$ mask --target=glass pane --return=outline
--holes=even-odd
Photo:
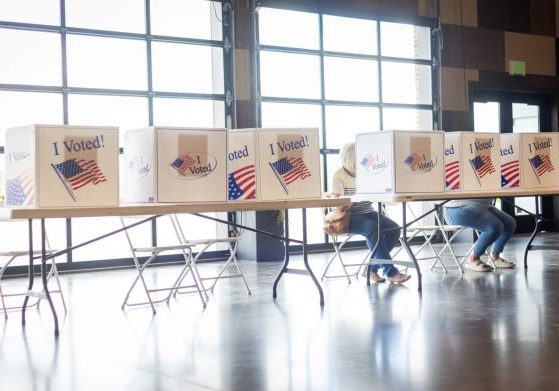
[[[152,45],[153,83],[154,90],[159,91],[217,94],[223,93],[224,89],[223,74],[223,49],[205,46],[155,42]]]
[[[500,121],[499,102],[474,102],[474,131],[485,132],[489,132],[500,133]]]
[[[385,108],[383,111],[383,130],[433,130],[433,113],[429,110],[423,110],[399,108]]]
[[[120,145],[123,146],[123,137],[126,130],[135,128],[144,127],[149,125],[148,112],[148,103],[147,98],[135,97],[95,95],[90,95],[70,94],[68,103],[69,109],[69,123],[76,125],[109,126],[117,126],[121,129],[119,130]]]
[[[73,262],[109,259],[131,258],[131,252],[125,237],[125,233],[119,233],[88,245],[73,251]],[[113,217],[102,217],[98,218],[76,218],[72,219],[72,240],[74,245],[108,233],[108,232],[122,228],[119,218]],[[151,223],[145,223],[133,228],[129,230],[133,243],[138,246],[147,246],[151,245]],[[132,223],[140,220],[132,219]]]
[[[378,62],[371,60],[354,59],[334,57],[324,57],[324,64],[325,94],[326,99],[337,100],[361,101],[374,102],[378,101],[378,68],[377,70]]]
[[[154,124],[160,126],[197,127],[221,128],[225,127],[225,105],[223,101],[183,99],[159,98],[154,98]]]
[[[323,211],[319,208],[315,208],[311,209],[307,209],[307,243],[324,243],[324,233],[322,228],[322,224],[317,224],[317,222],[323,222]],[[298,209],[293,209],[289,211],[289,233],[291,238],[302,238],[302,211]]]
[[[181,226],[187,240],[206,239],[213,239],[218,237],[227,237],[227,230],[225,226],[204,218],[186,214],[187,215],[178,215]],[[177,237],[169,217],[164,216],[157,221],[157,235],[158,245],[177,245]],[[210,246],[207,251],[228,249],[223,244]],[[208,213],[209,216],[224,219],[228,219],[225,213]],[[194,252],[198,252],[200,248],[194,248]]]
[[[512,103],[513,129],[513,133],[536,133],[540,131],[539,124],[539,105],[533,105],[517,103]]]
[[[369,20],[323,15],[323,40],[324,50],[329,51],[343,52],[372,55],[377,54],[377,22]]]
[[[263,102],[261,106],[261,119],[262,127],[269,128],[312,127],[310,128],[319,128],[319,134],[322,146],[322,125],[321,106],[317,105],[301,104],[272,103],[268,102]]]
[[[331,192],[332,190],[333,176],[334,172],[342,166],[341,160],[340,159],[339,154],[328,154],[327,157],[327,168],[326,166],[327,172],[327,192]]]
[[[55,25],[60,25],[60,0],[0,0],[0,20],[5,21],[40,24]]]
[[[319,49],[319,14],[268,8],[261,8],[258,12],[259,42],[262,45],[269,45],[310,49]]]
[[[383,56],[398,57],[416,59],[431,59],[430,36],[430,28],[406,24],[381,22],[381,53]]]
[[[12,127],[36,123],[45,124],[63,124],[62,95],[53,93],[39,93],[0,91],[0,145],[4,145],[5,141],[5,129]]]
[[[535,201],[534,197],[516,197],[515,196],[514,201],[515,206],[521,207],[531,213],[535,214],[536,210],[535,205]],[[515,215],[518,216],[524,215],[528,215],[529,214],[519,209],[515,209]],[[539,202],[541,206],[542,199],[543,198],[539,197]]]
[[[61,56],[60,35],[56,33],[50,33],[0,28],[0,51],[2,54],[2,61],[0,61],[0,83],[60,86],[62,73],[61,62]]]
[[[147,90],[146,43],[143,41],[89,36],[69,35],[67,37],[68,69],[68,82],[70,86],[77,87],[141,90]]]
[[[260,51],[260,58],[261,96],[319,99],[321,95],[320,82],[320,62],[318,56],[264,51]]]
[[[327,148],[332,149],[340,149],[345,143],[354,142],[358,133],[376,131],[380,130],[379,109],[375,107],[330,106],[326,106],[326,128]]]
[[[0,229],[2,233],[2,239],[0,246],[0,251],[27,251],[29,246],[28,241],[28,222],[24,220],[16,220],[6,221],[0,221]],[[65,219],[49,219],[45,221],[46,232],[49,246],[52,249],[58,249],[65,248],[66,240]],[[37,218],[33,224],[33,238],[35,246],[39,246],[41,242],[40,231],[41,233],[40,222]],[[27,266],[29,261],[27,256],[22,256],[15,259],[9,266]],[[66,261],[66,256],[57,257],[57,262]],[[4,265],[7,259],[4,255],[2,265]],[[36,260],[34,264],[40,264],[40,260]],[[6,295],[6,290],[2,293]],[[8,300],[5,305],[8,306]]]
[[[150,2],[151,30],[152,34],[157,35],[173,36],[213,40],[222,40],[222,11],[220,3],[201,0],[193,0],[189,1],[179,0],[153,0]]]
[[[139,33],[145,33],[145,15],[144,0],[97,0],[93,1],[89,0],[65,0],[66,20],[67,26],[103,30],[119,31]]]
[[[424,65],[402,63],[390,62],[382,62],[382,96],[383,102],[390,103],[419,104],[432,104],[431,93],[431,67]]]

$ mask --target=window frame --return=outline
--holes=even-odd
[[[144,0],[145,33],[138,33],[93,29],[67,26],[65,0],[59,0],[59,25],[51,25],[0,20],[0,28],[31,31],[56,33],[60,36],[61,48],[60,52],[62,77],[61,85],[0,84],[0,91],[15,92],[31,92],[59,94],[62,98],[63,124],[69,124],[68,103],[70,94],[141,97],[146,98],[148,106],[148,126],[154,126],[154,98],[170,98],[223,101],[225,109],[224,124],[229,128],[235,123],[235,109],[233,99],[233,71],[234,51],[232,46],[233,38],[233,25],[232,20],[233,0],[212,0],[213,4],[222,8],[221,21],[216,17],[222,28],[222,40],[213,40],[151,34],[151,0]],[[77,35],[121,39],[138,40],[146,43],[146,63],[147,90],[142,90],[72,87],[68,85],[68,72],[67,39],[68,35]],[[191,45],[199,45],[222,49],[224,93],[219,94],[175,92],[153,90],[152,47],[153,42],[175,43]],[[71,250],[67,255],[66,262],[59,262],[59,270],[74,270],[126,266],[133,264],[132,258],[109,259],[73,262]],[[66,246],[72,247],[72,219],[66,219]],[[208,251],[204,258],[221,258],[227,256],[229,251]],[[26,266],[15,266],[8,269],[6,274],[26,274]],[[151,226],[151,245],[157,245],[157,224],[154,219]],[[166,256],[161,262],[176,262],[179,256]],[[4,146],[0,145],[0,154],[4,154]],[[120,152],[121,156],[123,152],[122,146]]]
[[[319,49],[308,49],[260,44],[259,35],[259,23],[258,10],[253,13],[254,37],[254,61],[255,65],[254,86],[255,118],[257,127],[262,127],[262,103],[283,103],[320,105],[321,109],[321,137],[320,154],[322,169],[322,191],[327,192],[329,174],[327,163],[328,156],[338,154],[339,148],[328,148],[328,133],[326,121],[326,106],[374,107],[379,109],[379,121],[380,131],[384,130],[383,119],[383,108],[400,108],[407,109],[428,110],[432,112],[432,130],[439,130],[441,125],[440,98],[440,25],[437,19],[421,17],[415,18],[402,18],[379,15],[372,17],[328,13],[295,9],[289,9],[294,11],[315,13],[319,15],[318,25],[319,31]],[[262,96],[261,90],[260,59],[260,51],[270,51],[314,55],[319,57],[320,67],[320,83],[321,95],[320,99],[305,99]],[[329,100],[325,98],[325,76],[324,57],[335,57],[372,60],[377,62],[378,94],[378,102],[372,102],[337,100]],[[383,101],[382,82],[382,63],[387,61],[398,63],[425,65],[431,67],[431,104],[388,103]],[[377,54],[358,54],[324,50],[324,36],[323,27],[325,15],[337,16],[376,21],[376,38]],[[381,42],[381,26],[382,22],[409,24],[420,27],[426,27],[430,29],[430,59],[417,59],[383,56]],[[329,247],[329,238],[325,233],[323,243],[310,244],[310,248],[323,249]],[[364,246],[365,241],[359,241],[351,244],[355,246]],[[291,250],[296,252],[299,246],[290,245]]]

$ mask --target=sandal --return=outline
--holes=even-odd
[[[386,281],[386,279],[381,276],[377,273],[376,272],[372,272],[369,274],[369,278],[371,282],[378,283],[382,283]],[[366,278],[368,274],[368,270],[365,267],[361,274],[361,276]]]
[[[411,275],[405,274],[399,272],[394,275],[389,277],[388,278],[391,283],[402,284],[409,280],[411,277]]]
[[[516,267],[515,263],[511,262],[500,257],[496,258],[498,259],[490,259],[491,262],[496,269],[508,269]]]
[[[470,270],[478,272],[489,272],[493,270],[493,268],[485,263],[478,259],[477,260],[471,261],[467,261],[464,266],[464,268]]]

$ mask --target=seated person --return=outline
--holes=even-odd
[[[378,213],[373,210],[372,205],[370,201],[362,201],[358,202],[353,202],[350,207],[344,207],[350,211],[350,221],[348,233],[364,235],[369,249],[373,250],[377,242],[378,222],[377,224]],[[355,143],[349,143],[344,146],[340,152],[340,156],[342,165],[333,175],[333,182],[331,196],[335,197],[346,196],[351,196],[355,194]],[[391,260],[390,252],[397,243],[400,235],[400,230],[397,224],[387,217],[381,214],[381,225],[383,229],[379,245],[372,255],[372,259]],[[412,278],[407,274],[400,273],[398,269],[391,263],[380,264],[372,264],[368,266],[369,276],[373,282],[383,282],[387,280],[378,274],[379,268],[382,268],[383,273],[390,282],[401,284]]]
[[[454,200],[445,204],[444,213],[444,217],[448,223],[475,229],[480,234],[474,245],[473,251],[464,265],[466,269],[482,272],[492,271],[494,268],[481,261],[481,257],[492,243],[492,247],[489,256],[495,268],[514,268],[515,264],[500,257],[505,245],[515,230],[516,224],[515,219],[492,205],[492,199],[466,199],[462,200]]]

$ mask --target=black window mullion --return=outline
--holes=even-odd
[[[377,68],[378,86],[378,94],[380,110],[379,111],[379,128],[384,131],[383,117],[384,105],[383,107],[382,88],[382,61],[381,38],[381,31],[380,24],[381,24],[380,20],[377,20],[376,27],[376,33],[378,60]]]

